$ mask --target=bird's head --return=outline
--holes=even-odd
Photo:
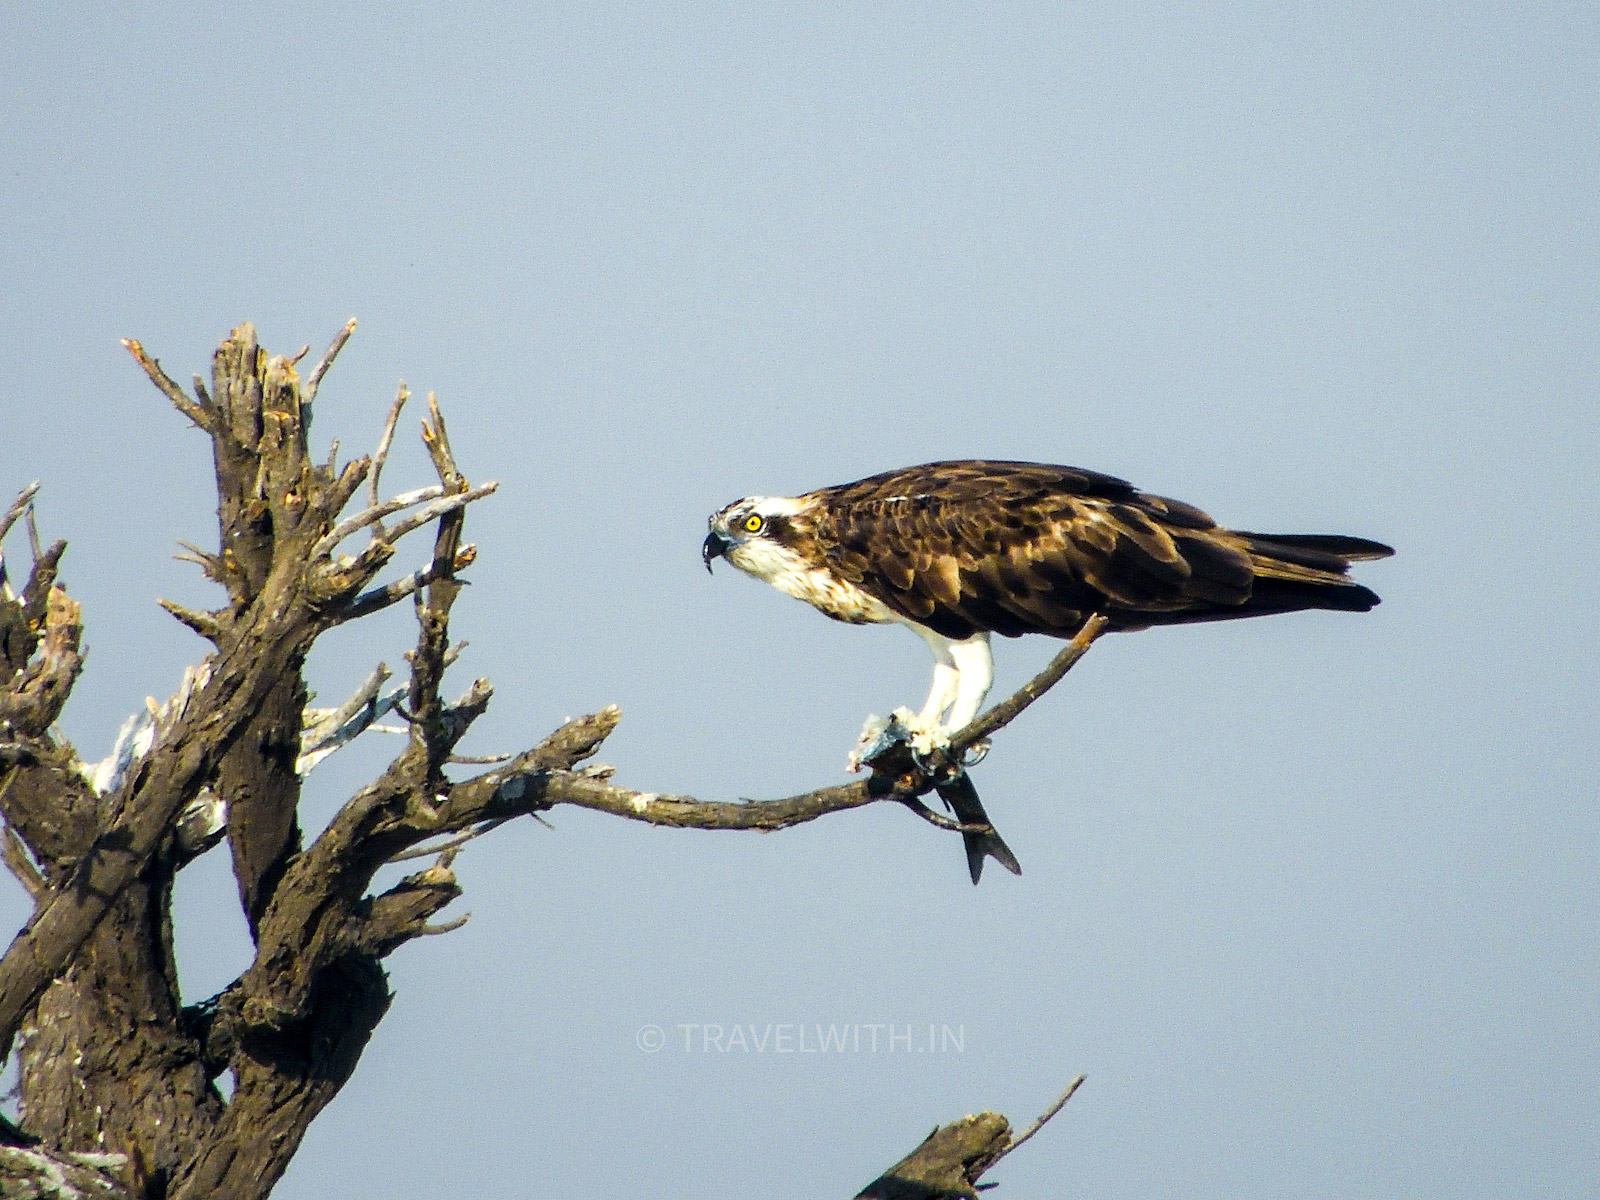
[[[782,497],[746,497],[728,505],[708,519],[709,532],[702,546],[702,557],[709,573],[714,558],[723,557],[740,570],[770,582],[777,576],[798,567],[799,559],[795,549],[796,517],[802,510],[802,500]]]

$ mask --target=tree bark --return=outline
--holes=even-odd
[[[857,1195],[859,1200],[977,1200],[976,1181],[1006,1150],[1010,1141],[1010,1124],[1004,1117],[992,1112],[965,1117],[935,1130],[923,1143]]]

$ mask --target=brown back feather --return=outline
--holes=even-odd
[[[831,569],[901,614],[954,638],[985,629],[1013,637],[1030,631],[1071,637],[1091,612],[1106,612],[1115,628],[1224,619],[1306,608],[1370,609],[1378,597],[1345,577],[1350,561],[1391,552],[1376,542],[1325,535],[1262,535],[1228,531],[1194,506],[1140,492],[1124,480],[1076,468],[1019,462],[966,460],[924,464],[809,493],[807,532]]]

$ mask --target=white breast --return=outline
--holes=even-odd
[[[729,561],[741,570],[766,581],[787,594],[810,604],[834,618],[853,623],[884,623],[899,620],[892,610],[856,586],[833,575],[825,570],[811,566],[789,549],[765,540],[756,540],[733,549],[728,555]]]

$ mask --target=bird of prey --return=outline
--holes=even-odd
[[[1110,632],[1312,609],[1368,611],[1380,598],[1346,576],[1351,562],[1392,555],[1387,545],[1352,536],[1259,533],[1227,530],[1192,505],[1145,493],[1119,478],[1072,467],[1009,461],[961,460],[918,465],[791,497],[745,496],[711,515],[702,553],[708,571],[717,556],[845,623],[903,623],[924,639],[935,656],[932,687],[919,713],[903,715],[916,747],[925,754],[973,719],[993,682],[989,634],[1073,637],[1092,614],[1105,614]]]

